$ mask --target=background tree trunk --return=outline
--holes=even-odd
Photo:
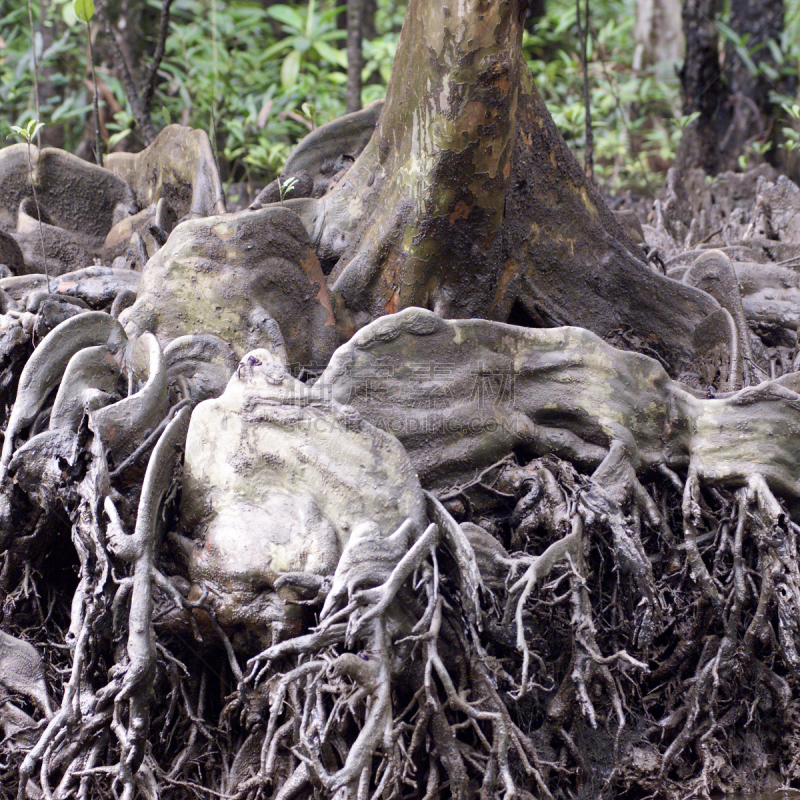
[[[733,42],[727,41],[725,47],[723,77],[726,87],[726,99],[720,106],[718,127],[721,157],[725,168],[733,168],[738,157],[751,141],[777,141],[778,127],[775,123],[780,111],[771,100],[770,94],[776,91],[786,95],[793,95],[797,87],[796,76],[781,76],[777,83],[763,74],[755,74],[738,52]],[[753,65],[760,69],[766,66],[778,68],[772,50],[764,44],[770,40],[779,40],[784,26],[784,0],[731,0],[728,24],[735,34],[742,38],[746,37],[745,47]]]
[[[460,4],[458,15],[444,6],[411,0],[381,118],[369,144],[335,189],[323,198],[316,210],[315,234],[323,262],[333,269],[330,279],[343,338],[380,315],[417,305],[454,318],[479,317],[537,325],[579,324],[605,337],[620,329],[630,330],[665,353],[674,371],[694,357],[690,343],[695,326],[716,306],[707,296],[663,278],[645,267],[642,251],[623,232],[563,141],[534,86],[520,47],[526,4],[474,1]]]
[[[546,0],[530,0],[525,21],[525,28],[532,32],[538,22],[546,13]]]
[[[63,21],[60,14],[53,14],[49,0],[43,0],[40,7],[39,23],[37,27],[42,39],[42,53],[46,52],[62,33]],[[48,97],[57,96],[57,91],[53,79],[55,70],[52,64],[46,62],[39,66],[39,75],[38,79],[40,100]],[[63,124],[47,124],[41,133],[41,143],[43,147],[64,147],[65,141],[64,137],[65,133]]]
[[[365,0],[347,0],[347,58],[348,62],[347,77],[347,101],[346,105],[348,113],[359,110],[362,106],[361,100],[363,56],[362,43]]]
[[[684,50],[684,39],[681,21],[681,0],[636,0],[636,19],[634,31],[635,46],[633,68],[638,71],[652,66],[661,74],[669,76],[675,64],[683,58]]]
[[[684,0],[682,19],[686,46],[686,54],[681,76],[683,114],[687,116],[694,113],[699,115],[686,129],[676,157],[676,166],[679,172],[694,167],[700,167],[710,174],[715,174],[719,170],[720,154],[717,136],[716,119],[722,87],[719,57],[719,38],[716,23],[716,16],[719,10],[719,0]]]

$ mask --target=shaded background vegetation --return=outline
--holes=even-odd
[[[347,73],[345,14],[334,0],[286,3],[215,0],[173,0],[164,58],[159,68],[152,109],[157,130],[173,121],[209,131],[225,182],[267,183],[279,172],[292,146],[314,127],[345,113]],[[591,0],[587,51],[596,181],[613,192],[628,188],[654,193],[672,163],[683,132],[692,117],[682,112],[678,60],[636,67],[635,0]],[[72,0],[32,0],[36,56],[40,74],[39,117],[46,125],[43,141],[91,158],[91,88],[85,27],[73,19]],[[536,9],[544,15],[530,19],[523,46],[539,87],[570,147],[581,157],[585,146],[585,112],[582,69],[575,3],[570,0],[550,0]],[[797,74],[800,58],[800,1],[787,0],[782,35],[752,47],[726,24],[728,9],[719,8],[720,54],[735,53],[747,67],[766,79],[777,107],[787,108],[776,137],[771,133],[747,142],[735,158],[739,169],[792,152],[797,143],[799,113],[790,114],[797,101],[781,77]],[[35,115],[32,50],[27,6],[17,0],[0,0],[0,135],[5,146],[11,125],[24,125]],[[106,31],[96,17],[91,27],[100,88],[101,131],[108,149],[138,150],[143,146]],[[406,4],[374,0],[364,26],[363,104],[384,95]],[[108,0],[107,11],[130,62],[144,72],[156,46],[161,3],[157,0]]]

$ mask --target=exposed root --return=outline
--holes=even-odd
[[[800,576],[796,523],[759,473],[733,489],[710,485],[691,463],[684,474],[662,465],[642,480],[616,443],[591,477],[552,455],[523,464],[507,459],[446,496],[460,499],[461,523],[430,493],[425,531],[408,521],[387,537],[368,523],[354,530],[332,578],[288,573],[276,584],[303,590],[292,597],[312,624],[302,633],[248,654],[239,629],[223,628],[201,596],[189,594],[161,540],[176,483],[172,478],[189,410],[183,407],[167,425],[153,452],[140,497],[114,491],[99,437],[82,428],[68,470],[79,481],[58,494],[70,519],[78,575],[69,610],[54,594],[48,611],[38,611],[49,641],[65,641],[70,651],[44,651],[50,706],[30,696],[0,706],[7,769],[0,778],[18,797],[93,798],[101,796],[287,798],[313,793],[328,798],[432,797],[574,798],[578,796],[675,798],[743,788],[742,781],[800,782],[800,706],[796,696],[800,663]],[[6,620],[23,619],[38,591],[37,573],[28,569],[6,598]],[[48,536],[54,510],[36,517],[41,542]]]

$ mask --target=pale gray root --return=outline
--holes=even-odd
[[[118,462],[130,455],[147,435],[153,431],[164,418],[169,410],[169,405],[166,362],[159,343],[152,334],[146,333],[129,343],[123,352],[124,363],[128,385],[127,396],[117,402],[105,406],[94,413],[95,425],[114,461]]]
[[[732,338],[736,344],[731,353],[731,364],[728,390],[738,390],[744,385],[750,385],[758,382],[757,376],[751,373],[754,360],[750,342],[750,331],[745,315],[737,276],[730,259],[725,253],[719,250],[709,250],[699,256],[683,276],[683,283],[707,292],[725,309],[730,313],[736,332]]]
[[[182,336],[211,334],[225,340],[240,357],[250,350],[284,344],[290,363],[309,365],[325,364],[337,343],[332,302],[317,255],[298,215],[278,204],[257,211],[186,220],[176,227],[163,247],[144,265],[136,302],[119,315],[130,336],[152,331],[163,346]]]
[[[44,665],[40,654],[32,644],[0,630],[0,684],[10,690],[21,694],[33,702],[49,719],[52,715],[51,703],[45,682]]]
[[[110,487],[103,449],[98,436],[92,440],[90,467],[77,489],[79,503],[73,530],[73,539],[80,562],[80,579],[72,599],[69,629],[65,641],[70,646],[72,662],[59,709],[52,716],[35,744],[28,752],[20,767],[17,797],[22,800],[27,796],[27,787],[36,767],[40,763],[39,779],[42,791],[48,794],[51,772],[59,750],[65,749],[68,755],[86,743],[82,737],[96,734],[97,730],[110,723],[112,694],[108,692],[95,693],[86,685],[85,672],[91,653],[93,628],[105,608],[101,595],[110,576],[111,568],[102,543],[98,516],[100,499],[108,495]],[[66,730],[75,730],[76,738],[72,740],[64,735]]]
[[[111,153],[105,160],[104,165],[109,172],[126,182],[132,189],[139,207],[143,208],[164,198],[168,199],[174,215],[180,219],[202,217],[226,212],[224,192],[208,136],[205,131],[174,124],[163,129],[149,146],[138,153]]]
[[[570,576],[574,635],[573,667],[570,676],[584,713],[593,728],[597,725],[596,714],[587,687],[596,673],[600,674],[609,691],[617,716],[617,736],[625,724],[622,702],[606,665],[619,660],[638,670],[647,670],[647,665],[622,650],[610,656],[603,656],[598,645],[594,613],[585,587],[588,571],[583,554],[586,547],[584,525],[604,524],[611,528],[614,553],[619,569],[627,574],[638,587],[641,595],[637,637],[639,646],[652,640],[653,616],[659,609],[651,567],[638,536],[633,532],[615,501],[602,487],[602,481],[608,478],[608,470],[598,469],[592,479],[583,479],[584,486],[576,486],[566,496],[546,464],[533,462],[524,468],[511,469],[509,480],[519,482],[526,472],[528,480],[537,480],[548,489],[523,505],[525,517],[518,516],[517,530],[530,528],[532,521],[555,531],[555,538],[538,557],[520,556],[509,559],[510,576],[519,568],[526,569],[521,577],[509,585],[503,619],[504,626],[514,620],[517,650],[523,654],[521,675],[515,699],[519,700],[531,690],[536,683],[530,678],[532,654],[528,644],[528,633],[524,615],[534,589],[559,568]]]
[[[181,336],[171,341],[164,349],[164,355],[167,365],[168,382],[172,397],[176,399],[190,398],[196,403],[221,395],[236,369],[239,359],[230,344],[219,337],[209,334],[196,334],[189,336]]]
[[[114,731],[120,741],[122,752],[119,768],[119,778],[124,787],[123,798],[132,798],[135,787],[135,775],[141,764],[148,735],[152,684],[156,658],[154,635],[152,627],[153,595],[153,562],[163,533],[165,500],[173,482],[173,476],[188,428],[190,413],[189,408],[183,408],[168,425],[151,455],[143,485],[134,533],[129,535],[124,532],[114,503],[110,496],[105,497],[104,505],[109,521],[106,534],[110,551],[119,558],[133,564],[128,630],[127,654],[128,659],[115,700]],[[128,714],[126,725],[123,708],[126,703]]]
[[[87,347],[75,354],[69,361],[59,386],[50,416],[50,430],[65,429],[77,431],[85,411],[94,411],[120,398],[120,381],[122,370],[119,355],[106,345]]]
[[[21,374],[16,398],[7,424],[0,462],[0,485],[5,482],[10,461],[14,451],[16,437],[31,423],[62,376],[70,359],[83,348],[99,345],[122,346],[127,338],[119,322],[109,315],[102,312],[88,312],[65,320],[45,337],[28,360]]]
[[[571,328],[528,329],[480,320],[445,320],[424,309],[411,308],[368,324],[336,352],[314,389],[352,408],[374,424],[392,432],[403,442],[424,486],[441,490],[468,483],[478,474],[516,450],[536,456],[551,453],[590,473],[602,466],[615,446],[628,467],[606,465],[618,474],[640,475],[661,465],[684,472],[692,461],[701,479],[715,485],[741,486],[753,474],[762,474],[773,491],[800,498],[800,461],[796,460],[794,443],[800,434],[800,383],[791,375],[749,387],[719,399],[707,398],[670,379],[658,363],[644,356],[616,349],[586,330]],[[735,332],[729,312],[721,307],[709,320]],[[638,490],[634,492],[648,517],[653,507]]]
[[[251,663],[241,702],[257,687],[270,685],[270,707],[262,742],[259,772],[240,786],[236,797],[245,797],[249,791],[271,785],[276,796],[287,796],[306,781],[323,785],[327,797],[357,798],[397,792],[402,782],[416,786],[409,748],[416,750],[420,736],[431,735],[433,775],[443,768],[449,777],[453,796],[465,800],[468,795],[465,756],[473,764],[484,760],[489,774],[485,784],[491,792],[498,782],[506,798],[530,796],[512,773],[509,760],[512,751],[522,762],[528,777],[546,798],[550,796],[530,744],[511,719],[498,693],[489,687],[494,682],[477,636],[482,614],[479,603],[481,577],[469,538],[434,496],[428,495],[430,514],[436,521],[411,543],[406,540],[415,527],[408,521],[392,536],[375,537],[367,530],[354,533],[341,559],[316,632],[302,638],[309,659],[281,672],[269,666],[296,652],[292,640],[271,647]],[[443,544],[455,562],[455,577],[467,628],[456,636],[480,688],[475,703],[468,699],[464,688],[453,677],[441,644],[452,637],[443,613],[449,606],[441,592],[437,551]],[[408,669],[415,675],[414,725],[401,722],[410,711],[395,708],[396,683]],[[280,750],[286,752],[285,737],[294,740],[293,761],[283,785],[272,781]],[[357,721],[357,736],[349,743],[337,740],[339,723],[343,715]],[[413,579],[414,594],[425,597],[425,605],[409,616],[408,579]],[[480,740],[475,748],[457,742],[457,730],[466,725]],[[319,638],[339,629],[338,645],[334,653],[324,648],[335,642]],[[337,768],[331,770],[330,747],[338,753]],[[339,650],[346,644],[361,649],[361,654]],[[412,667],[407,652],[419,666]]]

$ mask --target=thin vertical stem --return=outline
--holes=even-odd
[[[27,5],[29,20],[33,69],[34,95],[34,104],[37,123],[41,121],[40,116],[39,87],[38,82],[38,66],[36,54],[36,38],[33,24],[32,5],[31,0],[28,0]],[[41,136],[40,129],[37,133],[37,146],[41,149]]]
[[[589,0],[584,0],[583,23],[581,21],[581,0],[576,0],[576,19],[580,41],[583,76],[583,91],[585,111],[585,153],[584,164],[586,176],[593,181],[593,130],[588,70],[588,42],[590,17]]]
[[[94,65],[94,60],[90,26],[88,21],[86,22],[89,50],[89,56],[93,86],[94,87],[93,106],[95,129],[95,154],[96,162],[99,166],[103,167],[103,151],[100,131],[98,93],[97,83]]]
[[[219,164],[218,155],[216,129],[218,78],[219,73],[218,62],[217,39],[217,7],[216,0],[211,0],[212,18],[212,47],[213,69],[213,92],[211,108],[211,125],[210,136],[215,162]]]
[[[43,234],[43,225],[41,217],[41,210],[38,201],[35,185],[36,181],[33,167],[31,151],[31,142],[29,138],[27,142],[28,151],[29,171],[34,203],[36,208],[42,253],[43,263],[46,278],[48,295],[51,293],[50,284],[49,272],[47,264],[45,246]]]

